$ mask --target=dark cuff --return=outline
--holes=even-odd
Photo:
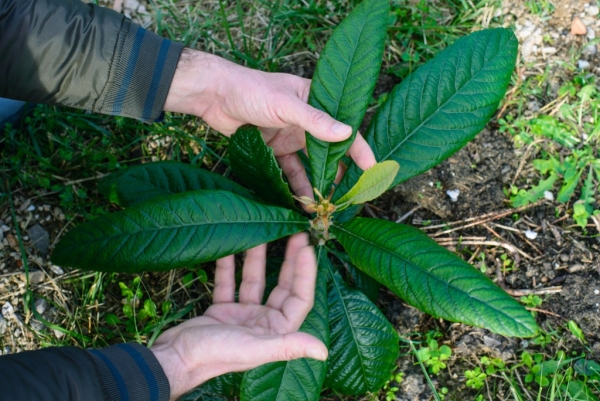
[[[93,110],[105,114],[117,115],[135,118],[147,122],[152,122],[160,118],[179,58],[183,49],[183,45],[161,37],[126,20],[119,36],[107,87]]]
[[[148,348],[136,343],[117,344],[101,350],[88,350],[100,373],[100,381],[110,401],[168,401],[170,397],[170,387],[166,376],[162,368],[152,352]]]

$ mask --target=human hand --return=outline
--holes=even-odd
[[[242,281],[239,291],[239,302],[235,302],[235,264],[233,255],[217,261],[213,302],[203,315],[189,320],[168,330],[159,337],[151,348],[162,367],[170,383],[172,400],[211,378],[225,373],[248,370],[269,362],[282,361],[305,357],[322,360],[327,359],[327,349],[323,343],[311,335],[297,331],[313,306],[317,269],[314,249],[308,245],[308,234],[302,233],[293,236],[289,239],[277,286],[272,291],[265,305],[261,304],[265,287],[266,244],[247,250],[243,268]]]
[[[267,73],[243,67],[211,54],[185,49],[180,59],[165,105],[165,110],[195,115],[202,118],[209,126],[228,136],[235,132],[238,127],[245,124],[253,124],[260,128],[267,144],[274,149],[274,153],[294,192],[299,196],[313,197],[313,192],[302,164],[296,152],[305,148],[305,130],[319,139],[330,142],[339,142],[351,136],[351,127],[338,122],[325,113],[306,104],[310,88],[310,80],[288,74],[278,73]],[[374,154],[362,136],[358,133],[354,142],[349,150],[349,155],[361,169],[365,170],[376,163]]]

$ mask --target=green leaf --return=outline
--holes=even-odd
[[[104,215],[87,222],[68,232],[57,245],[53,253],[52,262],[59,265],[91,270],[128,273],[146,271],[168,270],[214,260],[307,229],[308,221],[300,215],[290,210],[260,204],[229,192],[208,190],[187,192],[153,199],[116,213]]]
[[[338,268],[346,268],[352,277],[354,287],[366,295],[373,303],[377,303],[380,287],[381,289],[381,284],[377,281],[353,265],[350,260],[349,256],[344,253],[333,250],[328,251],[337,258],[341,264]]]
[[[552,189],[555,182],[558,178],[557,174],[552,173],[546,180],[541,180],[538,185],[534,187],[528,191],[523,189],[519,190],[517,194],[513,197],[511,197],[511,203],[513,207],[520,207],[535,202],[543,197],[544,197],[544,192]]]
[[[535,321],[530,313],[484,275],[454,254],[441,247],[419,230],[415,228],[398,224],[388,221],[364,218],[357,218],[347,223],[332,226],[331,231],[342,244],[356,266],[389,288],[408,303],[419,309],[437,317],[481,327],[503,335],[526,337],[535,335],[537,330]]]
[[[98,190],[112,202],[127,207],[143,202],[155,197],[203,189],[213,189],[230,191],[246,198],[256,200],[256,196],[252,192],[238,184],[220,175],[208,171],[199,167],[183,163],[170,161],[163,161],[133,166],[112,174],[100,182]]]
[[[294,201],[288,185],[283,179],[282,171],[279,167],[273,153],[273,149],[267,146],[260,131],[254,126],[247,125],[239,128],[231,137],[230,144],[228,150],[230,164],[233,171],[240,180],[262,198],[272,204],[294,209],[295,207]]]
[[[181,397],[180,401],[224,401],[239,396],[241,383],[243,374],[238,372],[234,372],[215,377],[185,395]]]
[[[575,371],[579,374],[586,376],[600,376],[600,364],[592,360],[579,359],[575,362],[574,367]]]
[[[305,401],[318,400],[326,373],[326,362],[305,358],[288,361],[283,361],[266,364],[248,371],[244,375],[241,388],[241,400],[262,401]],[[329,342],[329,333],[327,295],[327,270],[324,264],[327,259],[326,249],[321,246],[317,249],[318,272],[314,305],[299,330],[312,335],[319,339],[327,346]]]
[[[348,288],[344,283],[340,274],[329,264],[330,277],[329,286],[329,321],[331,328],[331,341],[328,361],[327,386],[338,392],[349,395],[355,395],[378,391],[389,379],[399,355],[399,339],[397,333],[378,308],[362,292]]]
[[[592,392],[585,383],[580,381],[573,380],[567,383],[560,386],[562,392],[566,393],[571,401],[598,401],[599,399]]]
[[[563,203],[568,202],[574,191],[576,187],[583,172],[583,169],[577,170],[577,166],[573,164],[566,172],[564,176],[564,183],[559,192],[557,196],[557,201]]]
[[[401,168],[392,185],[396,185],[435,166],[456,152],[482,130],[496,109],[506,90],[515,64],[518,42],[511,30],[499,28],[478,31],[460,39],[407,77],[394,88],[373,118],[365,134],[365,138],[375,153],[377,161],[394,160],[400,164]],[[360,169],[352,163],[337,189],[343,193],[355,183],[360,175]]]
[[[337,120],[352,127],[352,136],[343,142],[331,143],[317,139],[311,135],[307,135],[306,140],[312,174],[312,183],[324,196],[328,195],[337,172],[339,160],[345,155],[353,141],[370,101],[381,66],[390,9],[389,0],[363,0],[336,28],[321,54],[312,80],[308,103],[312,106],[327,113]]]
[[[341,198],[336,203],[337,207],[336,210],[343,210],[348,206],[352,204],[361,204],[367,202],[376,198],[388,189],[396,176],[400,167],[397,162],[390,160],[378,163],[363,173],[356,184]]]

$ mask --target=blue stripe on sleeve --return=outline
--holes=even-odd
[[[115,101],[113,105],[112,113],[117,114],[121,113],[124,101],[131,82],[143,40],[147,30],[138,27],[134,41],[131,55],[129,58],[124,75],[119,87]]]
[[[147,382],[150,395],[150,401],[159,401],[159,389],[158,384],[155,377],[147,363],[141,354],[134,348],[127,344],[120,344],[115,345],[129,354],[136,363],[143,374]]]
[[[129,393],[123,378],[116,367],[108,357],[101,353],[95,350],[89,350],[89,352],[101,359],[106,365],[110,371],[117,385],[121,401],[130,401]]]
[[[163,70],[171,42],[167,39],[163,39],[159,51],[148,94],[144,107],[143,112],[143,118],[146,119],[150,118],[152,111]]]

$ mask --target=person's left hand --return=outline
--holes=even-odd
[[[297,331],[312,308],[314,298],[317,268],[314,250],[308,243],[308,234],[302,233],[293,236],[289,239],[277,286],[272,291],[266,303],[261,304],[265,288],[266,244],[247,250],[243,268],[242,281],[239,290],[239,302],[235,302],[235,264],[233,255],[217,261],[213,302],[203,315],[189,320],[168,330],[159,337],[151,348],[168,378],[171,388],[171,396],[173,400],[209,379],[225,373],[248,370],[266,363],[306,357],[322,360],[327,358],[327,349],[321,341],[311,335]]]

